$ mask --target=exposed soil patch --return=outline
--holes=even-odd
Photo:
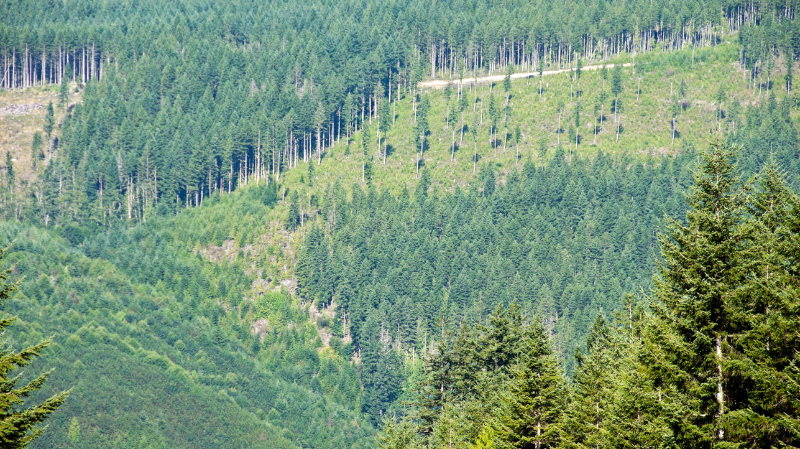
[[[23,115],[28,114],[34,111],[45,108],[42,104],[34,103],[30,104],[25,104],[17,105],[13,104],[5,107],[0,107],[0,116],[8,116]]]

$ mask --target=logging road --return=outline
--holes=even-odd
[[[464,78],[462,83],[467,84],[475,83],[498,82],[503,81],[506,75],[494,75],[475,78]],[[419,82],[419,86],[425,88],[442,88],[449,84],[458,84],[459,80],[432,80]],[[520,73],[512,73],[511,80],[538,76],[539,72],[524,72]],[[546,70],[542,72],[543,76],[553,75],[561,73],[571,72],[576,69],[563,69],[559,70]],[[596,70],[601,69],[604,65],[590,65],[582,68],[583,71],[590,70]],[[619,64],[621,67],[631,67],[632,63]],[[615,64],[607,64],[606,67],[611,68],[615,67]]]

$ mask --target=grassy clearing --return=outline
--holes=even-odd
[[[601,151],[609,154],[648,158],[672,154],[691,147],[702,148],[723,131],[732,130],[733,125],[726,120],[718,121],[718,95],[721,87],[726,96],[721,109],[728,110],[735,99],[744,107],[767,99],[767,92],[748,88],[747,75],[738,66],[739,45],[728,42],[715,47],[666,53],[652,53],[636,57],[636,66],[623,68],[622,113],[617,116],[621,123],[619,141],[612,105],[611,82],[612,74],[609,69],[605,80],[601,70],[584,71],[578,84],[572,74],[559,74],[543,78],[541,99],[538,77],[512,81],[510,103],[512,112],[504,145],[502,120],[498,125],[500,137],[493,148],[489,141],[487,108],[490,91],[501,108],[505,97],[502,83],[478,85],[474,114],[471,103],[476,94],[470,85],[463,92],[469,97],[470,109],[464,114],[465,132],[461,142],[460,126],[445,126],[448,105],[444,89],[431,89],[421,93],[430,97],[429,131],[422,167],[429,169],[434,188],[448,191],[468,186],[473,177],[473,155],[475,143],[467,130],[475,114],[479,117],[483,107],[484,119],[478,130],[477,149],[479,164],[492,164],[501,177],[528,159],[540,164],[553,154],[559,145],[572,157],[590,157]],[[412,189],[418,178],[416,167],[419,150],[413,141],[414,115],[411,94],[396,104],[395,124],[388,134],[388,142],[391,152],[384,166],[375,135],[371,140],[373,183],[376,187],[398,193],[405,187]],[[362,184],[362,140],[359,132],[350,139],[349,152],[347,142],[341,142],[326,154],[321,165],[315,168],[314,187],[309,189],[307,163],[281,175],[281,182],[287,189],[295,189],[309,202],[329,184],[337,180],[347,187],[353,183]],[[575,124],[575,108],[580,106],[579,146],[569,139],[569,127]],[[604,123],[599,123],[600,109],[595,116],[594,110],[604,89],[608,95],[603,108]],[[688,107],[677,109],[674,143],[671,124],[673,105],[683,99]],[[521,132],[518,161],[513,143],[513,128],[519,124]],[[451,146],[454,130],[456,142],[455,157],[451,161]],[[786,95],[778,84],[773,91],[778,98]],[[679,97],[681,81],[685,82],[685,96]],[[449,105],[456,106],[456,95],[453,89]],[[621,57],[612,62],[623,63],[631,60]],[[283,206],[275,209],[274,214],[285,213]],[[782,79],[782,74],[774,73],[773,80]],[[376,134],[376,124],[372,123],[372,132]],[[561,112],[559,129],[559,105]]]

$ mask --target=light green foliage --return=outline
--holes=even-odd
[[[284,293],[278,292],[269,292],[257,298],[256,303],[256,318],[267,318],[272,327],[280,327],[286,324],[290,315],[290,300]]]
[[[84,9],[26,1],[9,3],[0,24],[0,49],[6,74],[10,55],[17,78],[46,75],[40,53],[53,74],[65,73],[58,104],[65,107],[68,81],[86,90],[58,125],[49,105],[44,130],[58,152],[31,180],[8,151],[1,205],[4,221],[0,237],[22,245],[10,255],[26,279],[24,290],[8,304],[31,329],[15,337],[23,347],[53,333],[54,392],[74,384],[77,392],[38,444],[49,448],[70,445],[68,416],[78,417],[88,447],[370,447],[375,424],[394,413],[417,417],[386,433],[397,447],[418,445],[423,437],[437,447],[544,445],[663,447],[707,444],[796,445],[797,395],[795,292],[795,200],[774,172],[763,172],[752,201],[743,203],[740,248],[717,248],[711,257],[692,238],[705,233],[688,218],[682,242],[710,270],[729,255],[735,263],[724,273],[723,310],[705,310],[709,280],[694,266],[681,287],[659,285],[649,305],[665,307],[654,319],[642,305],[609,319],[611,310],[626,308],[623,293],[650,289],[662,216],[683,217],[688,172],[711,132],[742,146],[742,172],[753,174],[773,155],[792,181],[799,169],[795,95],[775,88],[783,78],[791,88],[791,63],[799,50],[792,4],[736,4],[719,5],[694,2],[479,2],[467,9],[416,0],[373,7],[326,0],[272,4],[149,0],[112,9],[90,0]],[[505,72],[499,100],[485,84],[460,86],[459,116],[450,100],[455,86],[429,91],[418,84],[426,77],[467,80]],[[722,374],[716,374],[707,339],[724,336]],[[406,415],[399,401],[412,398],[417,376],[423,376],[420,404]],[[312,323],[298,305],[302,302],[335,309]],[[729,399],[715,416],[712,398],[719,377]],[[574,378],[570,404],[555,408],[567,389],[559,364]],[[510,77],[519,70],[539,71],[538,83]],[[257,318],[267,318],[271,327],[256,337],[250,327]],[[417,374],[421,356],[437,360]],[[576,71],[544,76],[544,70],[572,68]],[[538,341],[528,358],[520,344]],[[610,73],[590,66],[615,63]],[[79,65],[74,76],[62,56]],[[679,77],[679,100],[669,89]],[[519,304],[503,315],[497,305]],[[516,149],[506,152],[511,128]],[[722,32],[717,22],[741,29]],[[420,436],[405,432],[419,423]],[[606,317],[589,332],[596,315]],[[521,330],[538,328],[534,339]],[[567,23],[566,35],[552,26]]]
[[[81,429],[80,424],[77,417],[73,417],[68,428],[67,437],[73,444],[77,444],[81,439]]]
[[[204,205],[179,216],[148,220],[148,224],[107,233],[75,225],[51,231],[4,222],[0,236],[17,241],[7,256],[26,277],[21,289],[29,299],[14,297],[7,303],[32,329],[17,341],[21,343],[56,334],[48,359],[56,369],[45,384],[56,390],[74,387],[72,396],[50,420],[48,430],[33,444],[38,447],[74,447],[68,438],[71,417],[79,416],[83,447],[129,446],[144,440],[171,447],[215,447],[221,437],[237,441],[236,447],[368,447],[375,429],[359,415],[361,389],[355,369],[338,353],[319,354],[319,335],[296,305],[279,293],[266,291],[262,297],[248,290],[257,275],[248,271],[255,256],[237,248],[227,253],[222,249],[244,226],[253,233],[242,242],[251,245],[268,229],[262,218],[275,204],[277,192],[261,184],[234,194],[207,198]],[[270,326],[255,353],[250,326],[260,314],[267,309]],[[267,405],[280,411],[284,419],[268,422],[256,412]],[[315,416],[330,416],[332,426],[309,427]],[[277,263],[286,264],[285,252],[272,250]],[[71,247],[68,241],[85,242],[86,253]],[[87,431],[102,425],[108,432]],[[47,397],[39,394],[30,399],[40,402]],[[36,307],[27,307],[23,301],[35,301]],[[341,345],[340,351],[352,350],[349,345]]]

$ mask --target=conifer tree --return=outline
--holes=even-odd
[[[35,345],[16,352],[5,343],[0,351],[0,407],[0,447],[13,449],[26,447],[35,439],[43,433],[45,429],[36,427],[40,423],[44,422],[55,410],[63,404],[69,395],[69,391],[62,392],[54,395],[40,404],[24,409],[19,408],[24,404],[24,399],[42,387],[51,371],[43,374],[21,387],[17,385],[20,380],[20,376],[8,377],[11,371],[29,365],[51,343],[49,339]],[[0,272],[0,301],[8,300],[19,285],[18,283],[8,283],[8,277],[12,270],[10,268]],[[15,317],[0,319],[0,331],[3,331],[15,321]],[[8,248],[0,250],[0,261],[4,258]]]
[[[383,163],[385,166],[388,147],[388,137],[387,135],[392,125],[393,115],[389,106],[389,100],[382,98],[379,101],[379,129],[383,137]]]
[[[369,151],[370,133],[370,129],[369,125],[365,123],[362,132],[362,182],[367,183],[371,180],[371,157]]]
[[[6,183],[9,191],[13,191],[15,183],[15,175],[13,159],[13,155],[11,151],[7,151],[6,156]]]
[[[614,385],[616,358],[620,355],[611,344],[611,329],[603,317],[599,315],[594,322],[588,338],[585,352],[578,349],[575,356],[578,366],[573,378],[574,386],[573,395],[568,414],[569,436],[567,440],[578,447],[596,447],[607,439],[607,421]]]
[[[737,291],[742,285],[745,233],[743,227],[745,191],[737,177],[734,149],[714,144],[702,157],[701,165],[695,175],[695,185],[686,198],[690,207],[685,224],[670,218],[667,234],[661,236],[662,258],[654,289],[656,319],[651,330],[651,352],[649,369],[658,385],[663,385],[670,404],[665,406],[672,415],[671,429],[676,442],[680,447],[711,447],[713,442],[726,439],[722,424],[726,412],[738,398],[731,397],[725,368],[733,356],[727,339],[739,331],[733,302]]]
[[[378,446],[381,449],[406,449],[419,448],[423,447],[420,440],[417,427],[404,415],[399,421],[393,418],[385,420],[380,434],[378,438],[379,443]]]
[[[69,97],[69,85],[68,76],[64,76],[63,75],[59,91],[58,104],[60,108],[65,109],[67,108]],[[67,63],[65,72],[71,71],[70,65]]]
[[[41,132],[34,132],[31,148],[31,155],[33,168],[35,169],[38,161],[42,158],[43,154],[42,150],[43,144]]]
[[[47,107],[44,126],[43,125],[43,130],[47,136],[48,140],[51,138],[51,135],[55,125],[54,111],[52,102],[50,102]]]
[[[503,420],[505,431],[505,439],[517,447],[538,449],[557,447],[562,438],[563,414],[567,401],[566,382],[560,370],[558,362],[550,347],[550,343],[540,320],[534,317],[531,323],[524,328],[521,345],[521,356],[511,371],[512,377],[507,397],[508,411]]]
[[[748,237],[744,267],[744,283],[731,302],[734,330],[724,341],[731,360],[723,366],[725,381],[726,412],[721,426],[727,439],[737,442],[760,447],[797,447],[800,441],[796,428],[800,415],[800,397],[792,389],[793,365],[799,360],[800,338],[796,331],[800,326],[800,312],[796,305],[800,290],[800,280],[796,271],[799,262],[796,249],[800,243],[800,228],[797,220],[800,200],[787,186],[775,163],[771,162],[758,174],[748,206],[750,217],[746,225]]]
[[[290,202],[289,209],[286,222],[286,228],[289,230],[295,230],[297,226],[301,224],[301,212],[299,206],[299,197],[296,190],[291,193],[290,198]]]

